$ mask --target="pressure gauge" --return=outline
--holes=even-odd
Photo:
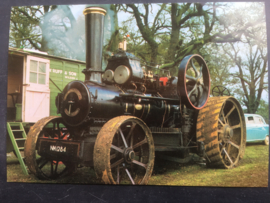
[[[127,66],[122,65],[118,66],[115,70],[114,77],[115,82],[118,84],[123,84],[127,82],[130,77],[130,70]]]
[[[109,69],[107,70],[106,70],[103,76],[103,78],[110,82],[113,82],[114,74],[115,73],[111,70]]]

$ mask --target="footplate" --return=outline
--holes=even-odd
[[[76,141],[62,140],[53,139],[47,138],[39,138],[38,149],[38,154],[41,156],[45,157],[50,160],[67,161],[77,161],[80,157],[80,147],[81,143]]]

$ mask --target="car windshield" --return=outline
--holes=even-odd
[[[247,116],[246,119],[246,123],[249,124],[265,124],[265,123],[264,119],[259,116]]]
[[[265,123],[261,117],[257,116],[255,116],[254,119],[255,119],[255,123],[258,124],[265,124]]]
[[[249,116],[247,117],[246,118],[246,123],[249,124],[255,124],[255,122],[253,116]]]

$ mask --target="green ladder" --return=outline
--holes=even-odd
[[[13,146],[14,151],[18,159],[24,174],[28,176],[28,172],[22,156],[20,152],[24,150],[24,145],[26,138],[27,137],[22,123],[20,122],[7,122],[7,130],[11,141]]]

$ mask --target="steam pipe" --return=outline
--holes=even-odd
[[[104,17],[106,14],[106,10],[102,8],[96,7],[88,7],[84,9],[83,13],[85,16],[85,30],[86,52],[86,67],[87,68],[82,71],[85,75],[85,81],[91,81],[101,83],[102,81],[102,49],[103,45],[104,25]]]

